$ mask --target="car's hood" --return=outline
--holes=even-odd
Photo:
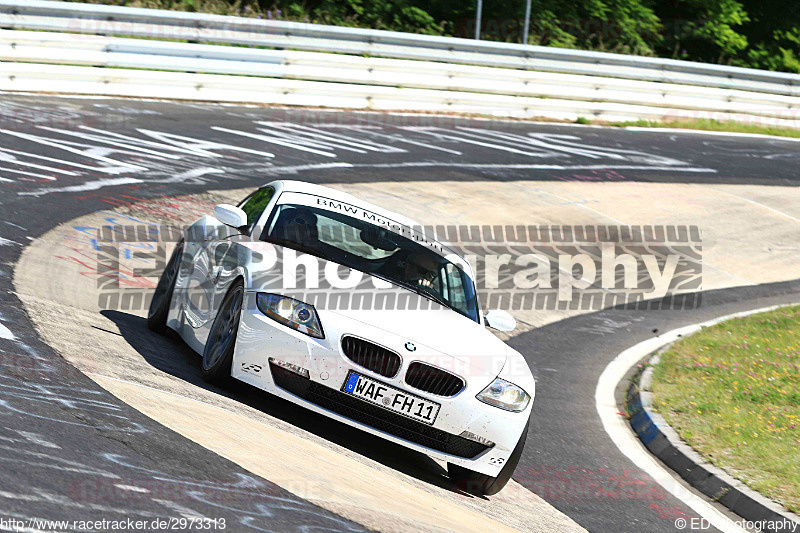
[[[353,309],[350,305],[335,305],[330,302],[350,301],[348,297],[362,289],[330,289],[319,291],[308,289],[309,293],[323,292],[322,305],[317,299],[309,300],[315,306],[326,333],[337,339],[346,334],[360,336],[406,355],[411,351],[405,346],[407,342],[413,343],[414,356],[420,358],[444,355],[472,363],[481,358],[483,366],[490,365],[499,372],[507,359],[508,347],[480,324],[450,309],[397,285],[391,285],[386,288],[368,290],[361,295],[376,303],[366,308]],[[303,299],[302,291],[284,289],[279,285],[283,282],[271,269],[274,262],[262,259],[275,253],[272,244],[261,242],[242,242],[243,246],[262,256],[249,267],[252,278],[247,284],[251,290],[284,293],[293,297]],[[400,305],[381,305],[377,303],[379,293],[385,297],[384,302],[396,302]],[[320,272],[329,264],[335,264],[321,259]],[[333,296],[346,296],[341,300]]]
[[[331,313],[348,318],[362,324],[366,327],[384,332],[396,342],[403,341],[401,347],[406,349],[405,342],[412,342],[418,355],[423,355],[427,352],[450,356],[463,360],[472,360],[476,357],[495,359],[500,371],[507,353],[507,346],[483,326],[449,309],[437,306],[437,309],[418,310],[390,309],[349,310],[345,309],[327,310],[321,311],[321,315]],[[422,298],[414,294],[413,298]],[[382,339],[370,339],[378,342]]]

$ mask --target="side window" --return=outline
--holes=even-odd
[[[439,271],[439,278],[445,280],[442,286],[441,294],[445,301],[449,302],[451,298],[450,279],[449,281],[447,274],[449,269],[440,266]]]
[[[271,187],[264,187],[256,191],[246,198],[239,206],[247,214],[248,232],[252,231],[253,227],[274,195],[274,189]]]

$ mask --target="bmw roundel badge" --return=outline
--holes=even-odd
[[[416,346],[411,342],[406,342],[405,344],[405,348],[409,351],[413,352],[416,350]]]

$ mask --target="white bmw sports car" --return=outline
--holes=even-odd
[[[415,221],[330,188],[296,181],[276,181],[261,187],[236,206],[222,204],[186,229],[160,279],[151,302],[147,322],[154,332],[176,331],[202,357],[202,376],[216,384],[235,378],[335,420],[447,462],[449,475],[459,488],[487,495],[498,493],[510,479],[524,447],[536,384],[523,357],[485,329],[489,327],[513,331],[516,321],[505,311],[480,312],[472,266],[446,243],[428,238]]]

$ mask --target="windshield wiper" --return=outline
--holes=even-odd
[[[416,285],[398,280],[392,279],[382,275],[370,272],[370,275],[396,285],[400,286],[429,299],[439,304],[448,308],[453,309],[451,305],[447,303],[442,299],[430,292],[423,289]]]
[[[441,305],[450,309],[453,309],[452,306],[447,303],[442,299],[436,295],[428,291],[417,286],[413,286],[409,284],[408,286],[411,290],[440,304]]]

